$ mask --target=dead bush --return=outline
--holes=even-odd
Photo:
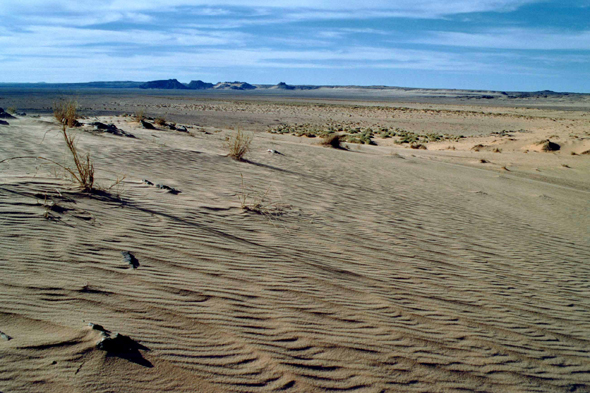
[[[343,139],[342,135],[336,134],[331,134],[324,136],[322,139],[321,145],[327,147],[335,148],[336,149],[340,149],[342,148],[341,143]]]
[[[69,127],[73,127],[77,125],[77,102],[72,99],[68,100],[62,100],[54,102],[53,109],[54,117],[63,125]]]

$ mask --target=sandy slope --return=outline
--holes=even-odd
[[[590,227],[587,156],[576,156],[568,182],[546,181],[559,178],[559,171],[538,179],[527,169],[539,165],[541,154],[497,155],[525,161],[523,171],[500,171],[497,165],[481,165],[475,152],[418,151],[387,147],[334,150],[312,145],[313,141],[259,134],[248,162],[235,162],[223,156],[225,132],[207,134],[141,130],[119,118],[121,127],[136,134],[137,139],[81,132],[80,148],[92,152],[103,184],[109,184],[120,174],[127,175],[121,189],[93,196],[78,194],[68,181],[50,175],[51,167],[31,160],[11,161],[0,166],[0,330],[13,339],[0,341],[0,392],[246,392],[293,391],[423,392],[470,391],[509,392],[590,391]],[[0,159],[23,155],[40,155],[60,161],[66,158],[56,123],[48,119],[19,119],[0,129]],[[100,334],[87,326],[88,321],[128,335],[147,348],[137,356],[110,356],[94,347]],[[237,198],[241,188],[241,173],[248,191],[264,193],[285,208],[282,217],[272,217],[243,212]],[[137,270],[128,269],[119,251],[132,250],[141,264]],[[141,182],[144,178],[180,189],[176,196]],[[43,218],[45,194],[63,208]],[[268,155],[267,148],[278,149],[283,155]]]

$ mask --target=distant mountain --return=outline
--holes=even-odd
[[[188,89],[188,87],[175,79],[170,79],[168,80],[158,80],[147,82],[139,86],[139,88],[144,89]]]
[[[282,90],[293,90],[296,88],[293,86],[287,85],[285,82],[281,82],[276,85],[269,88],[271,89]]]
[[[187,85],[188,89],[195,90],[201,90],[213,88],[214,84],[210,83],[207,83],[200,80],[195,81],[193,80]]]
[[[235,81],[236,82],[220,82],[213,86],[214,89],[221,90],[252,90],[257,88],[257,87],[248,83]]]
[[[506,96],[509,98],[542,98],[555,97],[557,98],[570,95],[573,93],[568,93],[556,92],[549,90],[543,90],[545,91],[529,92],[509,92],[511,93],[502,92],[501,94]]]

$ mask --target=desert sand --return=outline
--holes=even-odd
[[[19,159],[0,163],[0,392],[449,392],[590,392],[590,153],[590,116],[585,105],[539,101],[529,106],[435,100],[381,103],[323,98],[206,97],[118,94],[78,95],[82,123],[113,123],[136,138],[101,133],[87,125],[75,129],[79,149],[92,155],[101,192],[81,193],[59,167],[39,159]],[[58,124],[47,109],[53,98],[22,94],[1,99],[2,107],[16,106],[29,112],[0,126],[0,160],[21,156],[41,156],[64,164],[70,161]],[[330,122],[401,128],[421,134],[436,132],[465,138],[425,142],[426,151],[375,136],[374,145],[346,144],[347,150],[321,147],[318,139],[266,132],[280,124],[310,124],[318,128]],[[138,346],[128,353],[113,353],[96,347],[103,333],[89,322],[130,337]],[[229,159],[224,142],[239,129],[254,135],[251,151],[244,162]],[[143,129],[131,115],[138,110],[187,126],[187,133],[156,125],[156,130]],[[544,152],[539,142],[549,140],[560,145],[560,151]],[[139,265],[132,269],[120,252],[131,251]],[[262,204],[259,213],[241,208],[243,204]],[[176,194],[155,186],[160,183],[180,191]]]

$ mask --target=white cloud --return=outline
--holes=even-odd
[[[488,31],[484,33],[444,32],[432,32],[429,37],[412,40],[413,43],[479,48],[509,49],[532,50],[590,50],[590,30],[578,32],[557,32],[534,29],[499,29]]]
[[[127,30],[121,31],[53,26],[32,26],[23,31],[16,33],[6,33],[0,36],[0,46],[4,55],[29,55],[37,53],[60,53],[67,48],[75,48],[78,53],[95,53],[96,46],[104,45],[100,52],[108,51],[108,45],[114,45],[109,49],[114,52],[122,46],[149,47],[160,46],[172,49],[191,46],[217,46],[230,44],[234,46],[242,44],[247,36],[246,34],[232,31],[210,32],[186,29],[173,30],[169,32],[142,30]]]
[[[298,15],[306,18],[352,16],[359,15],[349,11],[376,11],[385,15],[395,15],[419,17],[433,17],[474,12],[501,12],[513,10],[523,5],[541,1],[537,0],[400,0],[393,1],[389,0],[285,0],[278,2],[274,0],[121,0],[88,0],[82,2],[78,0],[10,0],[0,3],[0,14],[26,13],[32,10],[44,10],[79,14],[89,12],[94,13],[117,12],[159,12],[173,9],[177,7],[202,7],[206,10],[216,10],[223,13],[223,7],[266,8],[293,10],[308,10]],[[318,14],[314,10],[325,11]]]

